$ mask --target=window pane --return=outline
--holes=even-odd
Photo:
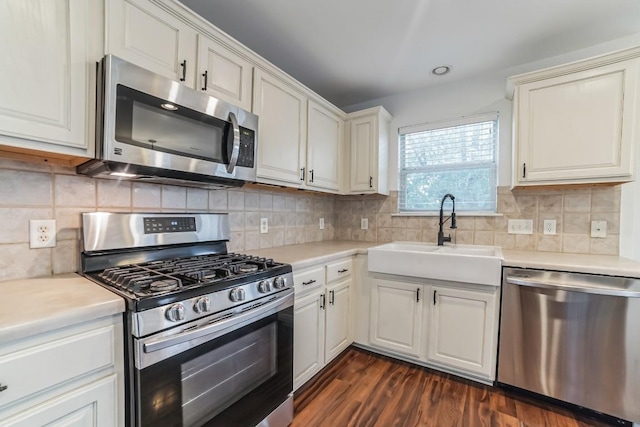
[[[488,121],[484,115],[481,122],[474,123],[471,117],[467,123],[434,129],[400,135],[399,165],[400,169],[400,184],[399,205],[400,211],[437,211],[440,207],[440,201],[445,194],[450,193],[456,197],[456,210],[465,211],[496,211],[496,173],[497,119]]]

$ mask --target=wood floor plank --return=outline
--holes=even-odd
[[[456,427],[483,427],[487,426],[524,427],[603,427],[609,424],[551,404],[516,395],[508,391],[491,387],[354,348],[350,348],[295,394],[294,402],[295,412],[293,427]]]

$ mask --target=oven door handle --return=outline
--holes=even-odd
[[[291,293],[285,296],[264,304],[263,305],[231,317],[221,319],[213,323],[189,330],[167,337],[152,340],[143,344],[144,352],[149,353],[186,342],[191,340],[218,333],[220,336],[230,331],[226,330],[238,324],[254,320],[270,315],[293,305],[294,295],[295,294]],[[213,339],[217,337],[210,337]]]

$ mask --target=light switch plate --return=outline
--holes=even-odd
[[[368,218],[361,218],[361,229],[366,230],[368,229]]]
[[[606,238],[607,234],[607,221],[592,221],[591,224],[591,237],[594,238]]]
[[[319,227],[322,231],[325,227],[324,218],[320,218],[319,221]]]
[[[260,233],[263,234],[268,233],[268,218],[261,218],[260,221]]]
[[[533,220],[529,219],[520,219],[518,220],[508,220],[508,234],[533,234]]]

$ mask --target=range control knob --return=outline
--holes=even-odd
[[[274,281],[274,287],[277,289],[282,289],[286,287],[287,286],[286,282],[286,278],[282,277],[277,277]]]
[[[165,315],[168,320],[173,322],[177,322],[185,319],[185,309],[182,303],[178,303],[172,305],[166,310]]]
[[[211,307],[210,299],[206,296],[197,299],[194,304],[193,308],[196,313],[205,313],[210,311]]]
[[[264,280],[258,283],[258,291],[261,293],[267,293],[271,292],[272,288],[271,289],[271,284],[268,280]]]
[[[230,291],[229,297],[232,302],[236,302],[243,301],[245,298],[245,291],[241,288],[235,288]]]

